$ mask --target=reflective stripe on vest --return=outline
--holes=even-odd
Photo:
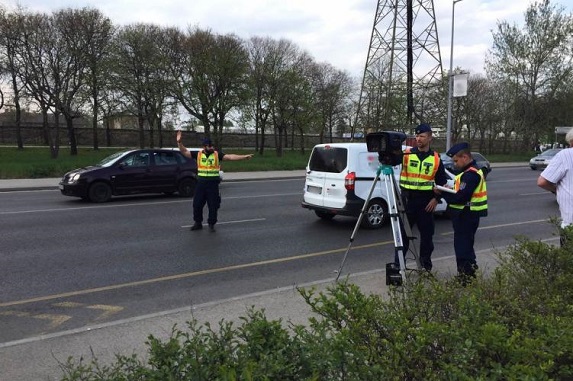
[[[207,156],[203,151],[198,151],[197,157],[198,177],[208,177],[206,178],[214,177],[219,177],[220,165],[219,166],[218,152],[214,151],[211,155]]]
[[[465,204],[450,204],[449,206],[454,209],[463,209],[467,206],[469,206],[471,211],[482,211],[487,210],[487,190],[486,183],[482,171],[477,169],[473,167],[469,167],[466,171],[473,171],[477,173],[480,177],[480,181],[478,185],[474,190],[472,194],[471,198],[469,202]],[[465,171],[455,177],[454,189],[457,191],[460,189],[461,178]]]
[[[405,152],[400,175],[400,186],[405,189],[412,190],[426,190],[431,191],[434,185],[434,181],[439,165],[439,155],[435,151],[433,156],[427,156],[424,160],[420,161],[417,155],[409,153],[412,151],[408,147]],[[418,164],[410,167],[411,163],[416,164]],[[410,159],[410,156],[414,156],[414,159]]]

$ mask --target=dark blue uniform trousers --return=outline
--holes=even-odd
[[[417,226],[420,234],[420,248],[419,252],[420,262],[423,268],[427,270],[432,270],[432,265],[431,256],[434,249],[433,238],[435,230],[435,226],[433,213],[426,212],[425,209],[430,200],[425,198],[410,198],[408,202],[406,213],[411,227]]]
[[[480,218],[479,214],[465,209],[464,211],[451,213],[451,217],[454,233],[454,246],[457,268],[459,275],[465,275],[474,276],[477,268],[478,268],[474,248],[475,235],[479,226]]]
[[[217,221],[217,216],[220,205],[220,199],[219,186],[220,180],[218,179],[211,179],[207,180],[203,179],[199,179],[196,186],[193,203],[193,218],[196,224],[201,224],[203,220],[203,208],[207,203],[209,212],[207,223],[210,225],[214,225]]]
[[[420,235],[420,247],[419,254],[420,262],[423,268],[429,271],[432,269],[432,265],[431,256],[434,249],[433,238],[435,230],[435,226],[433,213],[429,213],[425,211],[425,206],[426,207],[431,198],[420,197],[418,198],[408,198],[406,205],[406,214],[411,228],[417,225]],[[404,256],[409,251],[409,242],[402,227],[402,232],[404,248]],[[398,259],[395,257],[395,263],[398,263]]]

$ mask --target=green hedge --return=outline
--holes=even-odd
[[[192,320],[185,329],[174,328],[170,339],[163,342],[150,335],[148,342],[149,356],[145,361],[134,355],[130,357],[118,355],[114,364],[100,364],[96,358],[88,360],[70,358],[62,367],[64,380],[359,380],[573,380],[573,244],[569,243],[562,248],[518,238],[513,246],[499,255],[501,264],[486,278],[479,277],[466,287],[454,280],[440,280],[424,277],[403,287],[392,289],[388,297],[363,294],[357,286],[346,282],[340,283],[323,292],[301,289],[300,293],[317,315],[304,325],[294,325],[278,320],[268,320],[263,311],[251,309],[238,325],[222,320],[216,328]],[[573,233],[567,232],[568,242],[573,242]]]

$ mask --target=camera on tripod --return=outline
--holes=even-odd
[[[369,152],[378,152],[380,164],[395,166],[401,164],[403,155],[402,148],[402,144],[406,138],[406,134],[394,131],[384,131],[380,132],[368,133],[366,137],[367,148]]]

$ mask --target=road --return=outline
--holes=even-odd
[[[334,277],[349,243],[356,219],[337,217],[331,221],[322,221],[311,212],[300,207],[304,179],[231,182],[222,184],[223,201],[216,232],[203,231],[191,232],[191,200],[170,196],[143,196],[118,198],[107,204],[93,204],[62,196],[56,191],[0,192],[0,285],[2,289],[0,300],[0,343],[193,305],[260,291]],[[483,219],[477,237],[476,250],[500,248],[513,243],[517,234],[556,242],[555,228],[546,221],[559,213],[554,196],[536,187],[535,181],[539,173],[524,167],[495,169],[488,178],[489,216]],[[359,272],[382,267],[393,258],[393,240],[389,226],[378,231],[359,230],[342,273]],[[436,220],[435,258],[454,254],[451,222],[444,217]]]

